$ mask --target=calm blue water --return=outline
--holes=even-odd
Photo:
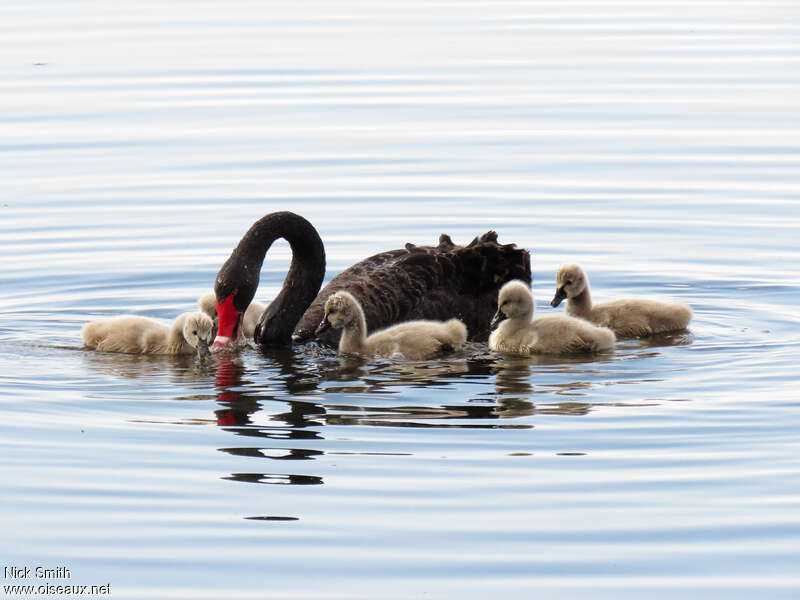
[[[800,349],[800,13],[795,2],[579,3],[547,2],[190,2],[114,4],[90,1],[9,3],[0,6],[0,171],[0,513],[2,566],[69,568],[72,579],[2,580],[2,584],[111,585],[112,598],[676,598],[797,598],[800,593],[800,406],[796,358]],[[252,349],[206,362],[83,351],[79,328],[88,320],[130,313],[168,319],[192,308],[251,222],[274,210],[294,210],[314,222],[327,246],[328,278],[377,251],[434,242],[443,231],[462,244],[490,229],[532,251],[537,314],[550,314],[555,271],[563,262],[580,262],[591,276],[596,301],[636,295],[690,304],[695,314],[689,333],[619,343],[614,355],[590,358],[499,356],[476,344],[449,360],[353,362],[312,346],[264,355]],[[279,291],[291,254],[281,241],[268,254],[257,299],[267,301]]]

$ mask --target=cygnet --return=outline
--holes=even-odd
[[[629,338],[642,337],[664,332],[685,329],[693,316],[690,307],[678,304],[670,304],[644,299],[625,299],[592,305],[589,280],[582,268],[575,264],[568,264],[561,267],[557,273],[556,293],[550,305],[557,307],[566,297],[567,301],[566,312],[571,315],[611,329],[620,337]]]
[[[364,312],[358,300],[350,292],[340,291],[327,298],[324,317],[316,332],[317,336],[329,327],[344,329],[339,344],[339,353],[352,353],[367,356],[374,356],[404,358],[410,360],[424,360],[444,353],[458,351],[467,339],[467,329],[463,322],[457,319],[445,321],[420,320],[403,322],[366,336],[367,327]]]
[[[147,317],[137,316],[125,316],[107,320],[94,321],[82,326],[82,337],[85,345],[98,351],[137,354],[191,354],[197,352],[203,355],[209,354],[209,345],[213,341],[214,325],[210,317],[200,312],[187,312],[178,316],[171,326]]]
[[[529,287],[522,281],[512,281],[505,284],[501,289],[498,296],[498,309],[492,321],[493,330],[489,339],[489,348],[495,351],[522,354],[540,353],[547,354],[587,353],[613,349],[616,339],[614,333],[608,328],[595,326],[584,320],[562,315],[551,315],[534,319],[534,299]]]

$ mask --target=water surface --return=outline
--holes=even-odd
[[[796,360],[800,337],[800,157],[798,12],[794,2],[590,3],[533,2],[339,3],[174,2],[120,5],[41,1],[0,7],[3,79],[0,83],[0,360],[3,565],[69,567],[73,584],[112,585],[113,598],[487,598],[553,598],[796,597],[800,586],[800,475]],[[619,343],[614,354],[571,358],[502,356],[476,344],[452,358],[429,362],[357,361],[311,345],[262,355],[254,349],[208,361],[104,354],[81,349],[80,326],[89,320],[132,313],[169,320],[192,307],[251,222],[273,210],[294,210],[314,222],[326,244],[329,279],[358,259],[406,243],[431,244],[445,231],[461,244],[488,230],[531,250],[538,314],[550,314],[555,271],[562,262],[580,262],[591,276],[595,300],[640,296],[686,303],[695,311],[690,331]],[[267,255],[257,299],[267,301],[279,291],[291,254],[281,241]]]

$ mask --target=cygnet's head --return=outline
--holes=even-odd
[[[495,329],[499,323],[506,319],[524,319],[529,321],[532,318],[534,310],[534,303],[532,294],[527,284],[518,280],[507,282],[501,289],[498,296],[498,308],[491,323],[491,328]]]
[[[582,293],[586,288],[588,284],[588,279],[581,267],[576,264],[567,264],[560,267],[557,273],[556,280],[556,291],[550,306],[556,307],[566,298],[572,298]]]
[[[346,326],[353,322],[358,316],[358,302],[353,295],[345,291],[339,291],[329,297],[325,304],[325,313],[322,321],[316,329],[316,334],[318,335],[330,327],[337,328],[341,328]]]
[[[216,297],[213,291],[205,294],[198,299],[198,306],[201,311],[216,321],[217,315]]]
[[[196,312],[190,314],[184,323],[183,330],[184,337],[191,346],[196,349],[201,356],[209,355],[209,346],[213,340],[215,335],[215,328],[211,317],[203,313]]]

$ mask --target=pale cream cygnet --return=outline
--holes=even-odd
[[[248,306],[242,318],[241,329],[243,335],[251,340],[254,336],[255,329],[259,319],[266,309],[266,305],[260,303],[256,301],[252,301]],[[201,311],[211,317],[216,325],[218,317],[217,314],[216,297],[214,292],[210,292],[198,298],[198,305]]]
[[[505,284],[501,289],[498,296],[498,308],[491,325],[494,329],[489,338],[489,348],[495,351],[519,354],[560,354],[594,352],[613,349],[616,339],[614,333],[609,328],[595,326],[584,320],[562,315],[550,315],[534,319],[534,299],[529,287],[522,281],[512,281]]]
[[[214,326],[210,317],[200,312],[187,312],[178,316],[171,326],[147,317],[137,316],[124,316],[107,320],[94,321],[82,326],[82,337],[85,345],[98,351],[137,354],[191,354],[197,352],[204,355],[209,353],[209,346],[213,340]]]
[[[411,360],[423,360],[445,353],[459,350],[467,339],[467,328],[458,318],[445,321],[419,320],[403,322],[366,336],[367,327],[364,312],[358,300],[349,292],[339,291],[329,297],[325,303],[323,319],[316,331],[317,335],[329,327],[339,328],[343,329],[339,345],[339,353],[352,353],[367,356],[396,357]]]
[[[582,268],[575,264],[566,264],[558,270],[555,296],[550,304],[554,307],[558,306],[565,297],[567,301],[566,312],[572,316],[588,320],[594,324],[610,328],[620,337],[642,337],[663,332],[685,329],[693,316],[690,307],[678,304],[670,304],[644,299],[625,299],[593,305],[591,298],[589,280]]]

